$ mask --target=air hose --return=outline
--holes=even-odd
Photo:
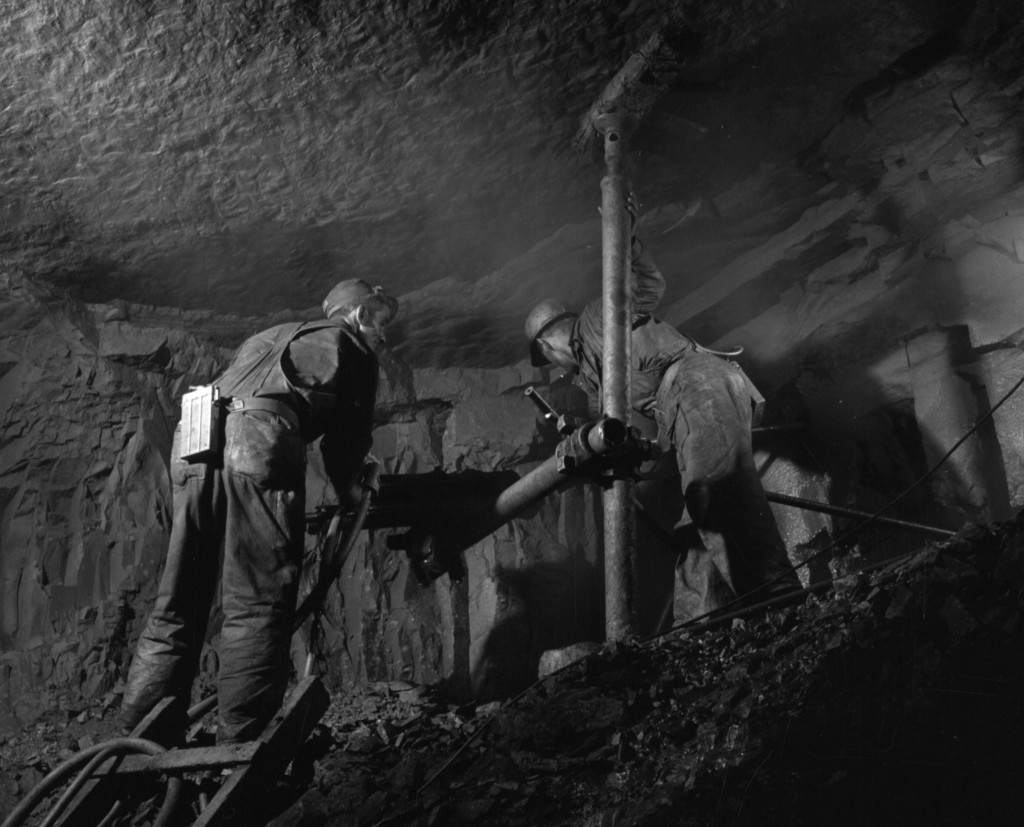
[[[79,776],[71,784],[51,811],[41,827],[52,827],[64,809],[99,766],[112,757],[131,754],[157,755],[166,752],[166,748],[155,742],[146,739],[129,737],[110,740],[81,751],[50,772],[19,804],[4,821],[0,827],[17,827],[23,823],[40,801],[62,784],[73,774],[80,771]],[[168,780],[166,794],[154,827],[163,827],[168,824],[179,798],[182,785],[181,778],[171,776]]]

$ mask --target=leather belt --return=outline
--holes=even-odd
[[[268,412],[279,416],[286,420],[295,430],[301,430],[298,416],[291,406],[281,401],[266,397],[234,398],[227,406],[229,412],[249,411],[256,410]]]

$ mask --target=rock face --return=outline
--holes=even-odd
[[[216,348],[179,329],[140,327],[119,319],[109,308],[88,308],[46,293],[21,280],[7,278],[3,284],[3,376],[0,380],[4,427],[0,453],[2,612],[0,624],[8,705],[23,717],[48,700],[44,686],[80,686],[90,697],[111,690],[117,680],[134,595],[151,595],[162,563],[170,512],[167,459],[176,411],[175,398],[186,385],[207,379],[224,358]]]
[[[1023,354],[1024,168],[1021,161],[1022,29],[1002,29],[982,58],[948,54],[859,90],[846,115],[801,156],[773,162],[692,197],[662,193],[639,227],[669,281],[660,315],[708,345],[743,343],[741,363],[769,399],[767,424],[804,423],[803,431],[759,433],[755,443],[768,489],[952,527],[969,520],[1002,519],[1024,504]],[[167,455],[181,391],[214,375],[246,333],[310,313],[286,311],[258,318],[118,302],[83,304],[24,274],[63,273],[70,282],[78,265],[26,199],[16,221],[8,215],[0,294],[0,581],[0,714],[26,721],[70,691],[93,696],[114,692],[152,598],[168,531]],[[384,530],[361,537],[330,597],[315,646],[335,687],[381,678],[447,684],[454,695],[498,696],[531,679],[542,652],[602,637],[601,503],[594,487],[578,486],[551,496],[468,551],[466,581],[419,587],[403,554],[389,549]],[[390,474],[530,469],[551,453],[555,437],[522,397],[525,386],[536,385],[561,408],[581,406],[553,371],[529,368],[519,325],[530,304],[548,293],[578,307],[597,294],[599,222],[570,215],[535,246],[469,283],[452,274],[405,290],[392,359],[386,360],[374,449]],[[677,547],[669,537],[680,507],[669,467],[666,479],[642,492],[648,518],[639,525],[640,630],[657,629],[669,599]],[[921,543],[919,538],[874,530],[847,536],[851,522],[779,506],[776,514],[796,563],[835,539],[863,554]],[[183,131],[170,156],[153,150],[170,186],[186,174],[173,153],[203,153],[212,137]],[[309,457],[308,506],[331,500],[314,450]],[[48,25],[23,1],[17,24],[50,45]],[[70,172],[77,162],[56,151],[33,158]],[[152,19],[145,26],[175,43],[173,19]],[[38,259],[28,240],[35,220],[46,226]],[[96,155],[96,164],[129,163],[113,151]],[[304,659],[309,628],[296,640],[296,661]],[[207,675],[217,666],[212,650],[203,663]],[[935,475],[922,478],[956,446]],[[100,275],[119,272],[101,261]]]
[[[93,699],[117,691],[135,640],[153,600],[167,540],[171,510],[167,460],[181,392],[218,374],[230,352],[198,334],[209,322],[203,317],[127,305],[86,307],[15,277],[3,283],[3,440],[0,444],[0,568],[2,586],[0,699],[4,718],[25,721],[79,693]],[[529,677],[542,650],[601,634],[593,570],[598,503],[593,495],[573,489],[488,539],[471,555],[469,583],[451,585],[446,578],[425,589],[413,578],[405,554],[388,549],[383,530],[362,535],[330,595],[314,645],[329,678],[338,688],[370,679],[403,679],[426,683],[448,682],[454,694],[498,692],[494,681]],[[375,446],[386,473],[526,469],[551,452],[553,434],[542,428],[522,388],[541,377],[523,364],[500,370],[460,369],[411,371],[399,359],[383,358]],[[308,508],[333,501],[315,446],[309,453]],[[217,612],[208,634],[213,647],[203,660],[206,678],[216,669]],[[309,640],[309,626],[296,637],[296,661],[301,667]],[[309,552],[316,555],[319,537],[309,537]],[[249,320],[250,331],[268,321]]]

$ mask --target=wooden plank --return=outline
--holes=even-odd
[[[159,755],[151,756],[138,754],[125,757],[121,764],[112,768],[109,774],[123,775],[144,772],[171,772],[175,773],[231,767],[249,763],[259,747],[259,741],[250,743],[183,749],[174,749]]]
[[[291,694],[284,705],[255,743],[258,747],[249,764],[233,771],[192,827],[228,827],[232,825],[245,825],[249,827],[262,823],[252,810],[262,800],[265,787],[271,784],[293,758],[328,708],[331,699],[319,678],[311,676],[302,680]]]
[[[112,778],[114,771],[97,775],[86,783],[64,812],[57,824],[61,827],[80,824],[90,824],[98,822],[108,811],[118,797],[117,785]],[[169,697],[161,700],[134,729],[129,737],[147,739],[166,745],[181,735],[174,729],[181,724],[181,715],[173,713],[174,699]],[[114,768],[138,757],[131,756],[114,763]]]

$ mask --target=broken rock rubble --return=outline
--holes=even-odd
[[[899,560],[871,575],[850,575],[824,596],[810,596],[803,605],[732,623],[732,627],[610,646],[541,680],[515,702],[487,711],[449,708],[424,696],[404,705],[395,691],[338,699],[327,750],[317,763],[315,783],[274,825],[355,824],[637,825],[807,823],[851,824],[896,818],[912,823],[924,813],[938,823],[983,812],[996,821],[1023,810],[1012,774],[1024,756],[1020,611],[1022,607],[1024,521],[1016,519],[1003,524],[971,527],[947,543]],[[982,803],[972,791],[987,791]]]

